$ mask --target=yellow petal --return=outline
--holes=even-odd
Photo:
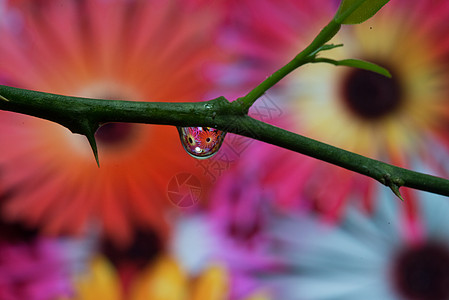
[[[182,269],[177,264],[174,260],[166,257],[161,257],[155,264],[151,265],[145,270],[142,273],[135,281],[131,291],[131,295],[130,299],[135,300],[183,300],[188,299],[188,284],[186,275]]]
[[[105,259],[101,257],[96,257],[91,261],[89,272],[76,279],[75,284],[76,294],[73,300],[96,300],[101,299],[116,300],[120,300],[122,292],[120,281],[112,265]]]
[[[228,275],[226,271],[223,267],[217,266],[212,266],[205,271],[197,280],[193,288],[192,296],[191,300],[221,300],[228,299],[229,289],[229,284]]]

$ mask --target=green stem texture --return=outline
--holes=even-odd
[[[401,168],[359,155],[288,131],[254,119],[247,115],[242,113],[240,106],[236,101],[230,103],[224,96],[205,102],[176,103],[156,102],[140,102],[81,98],[37,92],[0,85],[0,95],[9,101],[0,101],[0,110],[18,112],[56,122],[68,128],[73,132],[83,134],[89,137],[101,124],[111,122],[120,122],[158,124],[188,127],[193,126],[207,126],[255,139],[310,156],[347,169],[373,178],[394,190],[402,186],[413,188],[438,194],[449,196],[449,180]]]

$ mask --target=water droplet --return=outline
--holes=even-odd
[[[182,145],[189,155],[199,159],[203,159],[208,158],[216,154],[219,149],[220,148],[226,134],[227,133],[210,127],[177,127],[179,132]]]

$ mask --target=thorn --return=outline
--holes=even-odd
[[[393,193],[402,201],[404,201],[404,200],[401,194],[400,195],[399,187],[398,185],[391,183],[389,186]]]
[[[83,120],[79,124],[79,129],[75,132],[82,134],[86,136],[88,140],[92,150],[98,167],[100,167],[99,161],[98,150],[95,138],[95,133],[98,127],[99,126],[93,124],[87,120]]]
[[[10,100],[6,98],[1,95],[0,96],[0,100],[7,101],[5,102],[10,102]]]
[[[92,149],[96,162],[98,167],[100,167],[99,161],[98,152],[97,146],[94,134],[90,133],[88,134],[86,134],[86,136]]]

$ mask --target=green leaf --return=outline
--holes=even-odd
[[[315,51],[310,54],[310,56],[314,56],[318,53],[322,51],[326,51],[341,47],[343,47],[343,44],[324,44]]]
[[[356,59],[334,60],[326,58],[317,58],[311,62],[317,63],[322,62],[332,64],[336,66],[345,66],[357,68],[366,70],[374,72],[390,78],[392,77],[390,72],[386,69],[376,64],[369,62],[361,60]]]
[[[389,0],[342,0],[339,8],[334,18],[335,21],[340,24],[356,24],[361,23],[367,20],[376,14]]]
[[[342,60],[338,61],[338,65],[347,66],[362,69],[371,71],[380,74],[389,78],[391,78],[392,77],[390,72],[386,69],[376,64],[366,61],[355,59],[344,59],[346,60]]]

